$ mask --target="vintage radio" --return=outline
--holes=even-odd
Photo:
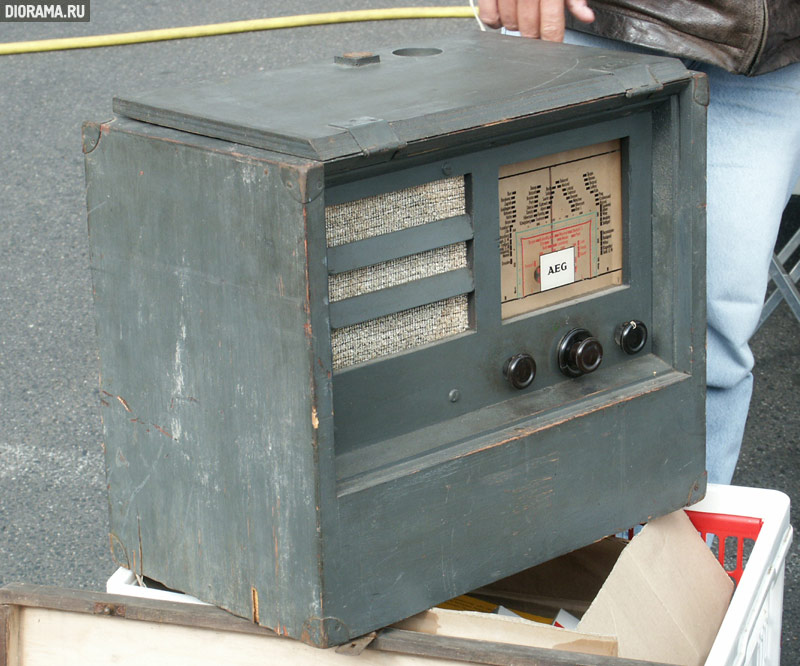
[[[498,36],[478,35],[425,48],[392,48],[207,84],[117,98],[114,121],[84,126],[93,281],[99,334],[112,546],[116,560],[130,569],[319,647],[342,642],[658,514],[692,503],[704,495],[704,169],[706,80],[670,58],[608,52]]]

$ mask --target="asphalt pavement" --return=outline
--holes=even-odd
[[[434,46],[442,36],[476,31],[476,23],[466,19],[346,24],[127,46],[0,57],[0,439],[0,584],[16,581],[100,590],[114,569],[109,553],[98,383],[98,361],[92,307],[80,130],[82,121],[111,119],[111,99],[115,94],[210,80],[391,44],[401,46]],[[796,395],[800,389],[800,325],[783,305],[752,341],[757,358],[755,395],[735,484],[777,488],[799,501],[800,417]],[[342,0],[307,0],[301,4],[264,0],[239,0],[235,3],[108,0],[92,3],[91,23],[0,23],[0,42],[138,30],[367,7]],[[798,545],[793,545],[787,562],[784,625],[784,664],[800,664],[800,618]],[[385,0],[370,0],[368,7],[390,7],[396,4]],[[403,6],[423,6],[433,3],[405,0]],[[463,1],[439,0],[438,5],[461,5]]]

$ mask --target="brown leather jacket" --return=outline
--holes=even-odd
[[[800,60],[800,0],[589,0],[597,18],[591,25],[583,24],[569,16],[567,25],[573,29],[643,46],[680,57],[714,64],[734,73],[752,76],[768,72]]]

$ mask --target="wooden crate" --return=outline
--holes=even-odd
[[[440,666],[466,663],[507,666],[660,666],[655,663],[550,650],[484,641],[441,637],[396,629],[385,629],[337,648],[319,649],[285,637],[214,607],[141,599],[109,594],[23,584],[12,584],[0,589],[0,666],[105,666],[109,664],[161,666],[190,663],[194,666],[289,664],[293,666]]]

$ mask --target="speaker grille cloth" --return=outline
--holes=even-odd
[[[332,330],[331,334],[333,369],[337,370],[372,359],[418,347],[468,330],[468,307],[466,294],[455,297],[392,314],[355,325]]]
[[[466,244],[462,242],[431,250],[330,276],[329,281],[329,299],[333,302],[387,288],[454,270],[467,267]]]
[[[405,189],[325,207],[327,246],[333,247],[455,216],[465,214],[465,190],[463,177],[452,177]]]

